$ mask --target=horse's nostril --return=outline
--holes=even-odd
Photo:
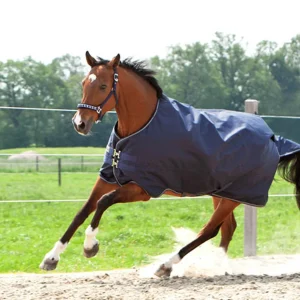
[[[80,122],[78,126],[79,129],[84,130],[85,128],[85,123],[84,122]]]

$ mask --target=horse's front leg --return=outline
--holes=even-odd
[[[104,181],[99,177],[95,184],[91,194],[88,200],[76,215],[72,222],[64,234],[59,241],[57,241],[51,251],[46,254],[41,264],[40,263],[40,268],[46,270],[54,270],[56,267],[60,258],[60,254],[64,251],[68,243],[78,228],[86,219],[89,215],[91,213],[95,210],[97,205],[97,201],[105,194],[110,192],[115,189],[119,187],[118,185],[114,184],[110,184]]]
[[[111,205],[119,203],[124,203],[140,201],[146,201],[150,199],[150,196],[141,188],[135,184],[129,183],[116,190],[102,196],[98,202],[96,211],[90,225],[88,227],[85,232],[86,235],[84,243],[84,255],[89,258],[95,256],[99,249],[99,244],[96,238],[98,232],[98,228],[100,220],[105,210],[109,208]]]

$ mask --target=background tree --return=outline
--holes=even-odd
[[[258,44],[254,53],[249,56],[245,43],[234,35],[227,35],[218,32],[209,44],[196,43],[184,46],[172,46],[166,58],[156,56],[149,59],[149,65],[157,71],[157,77],[166,95],[199,108],[208,108],[237,110],[244,111],[244,99],[252,98],[260,101],[259,114],[280,115],[300,115],[300,35],[295,36],[291,41],[279,47],[276,43],[269,41],[263,41]],[[49,65],[38,62],[29,57],[21,61],[14,61],[0,62],[0,105],[48,108],[68,108],[75,109],[81,98],[81,81],[88,69],[79,58],[67,54],[61,57],[55,58]],[[116,116],[106,114],[101,126],[94,126],[94,132],[92,137],[82,137],[75,132],[71,123],[72,113],[44,112],[17,110],[0,110],[0,148],[9,148],[35,146],[105,146],[113,125],[116,121]],[[270,118],[265,120],[275,132],[300,142],[300,136],[298,132],[299,120],[277,119]]]

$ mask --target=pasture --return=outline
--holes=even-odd
[[[38,202],[22,203],[0,203],[0,272],[40,272],[38,267],[43,257],[64,232],[83,202],[88,196],[97,177],[97,171],[93,173],[77,172],[72,173],[68,172],[63,174],[61,187],[57,186],[57,174],[33,172],[29,173],[0,173],[0,201],[11,200],[50,200],[43,203]],[[84,233],[90,218],[85,223],[76,233],[66,251],[62,255],[62,260],[58,266],[57,272],[77,272],[126,268],[148,264],[153,256],[172,251],[174,244],[174,237],[171,227],[186,227],[198,232],[208,219],[212,211],[212,203],[210,199],[186,199],[151,200],[147,203],[140,203],[117,205],[113,206],[106,211],[102,220],[98,237],[100,242],[100,252],[95,258],[89,259],[84,258],[82,254],[82,248]],[[290,254],[299,252],[300,224],[299,214],[293,197],[270,197],[267,207],[258,209],[258,255],[275,254]],[[244,209],[241,205],[235,210],[238,226],[229,250],[229,257],[243,257],[243,219]],[[282,194],[293,193],[292,186],[281,180],[276,178],[269,194]],[[55,152],[67,151],[80,153],[95,152],[99,153],[99,149],[95,148],[87,151],[83,149],[55,149]],[[79,199],[78,202],[50,202],[56,199]],[[216,237],[213,242],[216,246],[220,238]],[[45,153],[49,153],[50,149],[44,149]]]
[[[76,147],[72,148],[34,148],[34,150],[40,157],[33,157],[30,159],[14,159],[10,160],[10,154],[14,155],[28,152],[29,149],[25,148],[0,150],[0,172],[7,173],[16,173],[25,172],[29,173],[36,172],[49,173],[58,171],[58,159],[61,158],[62,172],[96,172],[98,171],[102,161],[102,156],[105,152],[105,148],[87,147]],[[31,155],[27,154],[27,158]]]

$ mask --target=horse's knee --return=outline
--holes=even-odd
[[[220,229],[222,225],[222,223],[214,229],[211,234],[211,237],[209,238],[213,238],[217,236]]]
[[[115,190],[103,195],[98,201],[96,205],[96,214],[100,212],[104,212],[106,209],[115,204],[123,202],[122,201],[122,194],[117,190]]]
[[[222,225],[223,224],[218,225],[217,227],[213,226],[210,226],[208,223],[201,231],[198,235],[198,237],[200,236],[208,240],[209,239],[211,239],[217,236],[220,229]]]

